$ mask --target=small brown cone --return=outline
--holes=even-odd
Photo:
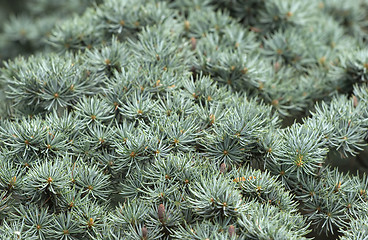
[[[274,68],[275,72],[278,72],[280,70],[281,66],[282,65],[278,62],[275,62],[274,64]]]
[[[160,204],[158,208],[158,217],[160,222],[163,223],[164,223],[165,217],[165,208],[163,204]]]
[[[187,31],[189,31],[190,27],[190,22],[186,20],[185,22],[184,20],[184,29]]]
[[[353,96],[353,104],[354,108],[356,108],[358,104],[358,100],[356,96],[354,94]]]
[[[196,48],[197,42],[196,38],[192,37],[191,40],[191,50],[195,50]]]
[[[227,167],[225,163],[222,163],[220,166],[220,172],[223,174],[227,172]]]
[[[142,239],[145,240],[148,238],[148,230],[146,226],[145,225],[142,229]]]
[[[228,231],[230,237],[231,237],[235,236],[236,232],[235,234],[235,227],[232,225],[230,225]]]

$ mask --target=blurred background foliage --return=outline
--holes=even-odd
[[[0,0],[0,61],[2,61],[19,55],[26,56],[35,52],[36,51],[48,51],[48,46],[45,41],[49,35],[52,28],[57,24],[74,15],[83,13],[87,7],[91,6],[99,2],[99,0],[65,0],[61,1],[55,0]]]

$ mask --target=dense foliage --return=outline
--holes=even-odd
[[[368,192],[367,161],[362,154],[367,144],[368,122],[368,51],[366,47],[368,30],[368,1],[364,0],[246,0],[106,0],[102,1],[72,0],[27,0],[13,7],[23,12],[3,20],[0,35],[0,54],[3,61],[0,73],[0,239],[107,239],[310,239],[314,236],[344,239],[365,239],[368,235]],[[359,171],[353,174],[336,167],[345,160],[357,162]]]

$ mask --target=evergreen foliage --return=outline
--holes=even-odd
[[[3,61],[0,74],[0,239],[114,240],[121,239],[310,239],[325,239],[329,236],[335,239],[367,239],[368,181],[367,173],[368,163],[363,154],[367,147],[368,117],[368,52],[367,48],[368,2],[364,0],[267,0],[218,0],[129,0],[77,1],[31,0],[12,7],[24,13],[9,16],[0,27],[0,57]],[[344,161],[355,161],[359,166],[355,175],[337,166]]]

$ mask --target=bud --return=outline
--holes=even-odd
[[[158,217],[160,222],[163,223],[164,223],[165,217],[165,208],[163,204],[160,204],[158,208]]]
[[[145,225],[141,230],[142,230],[142,239],[145,240],[147,239],[148,235],[148,230]]]
[[[197,42],[196,38],[192,37],[191,40],[191,50],[195,50],[196,48]]]
[[[185,22],[184,20],[184,29],[187,31],[189,31],[190,27],[190,22],[186,20]]]
[[[356,108],[358,104],[358,100],[356,96],[354,94],[353,96],[353,104],[354,108]]]
[[[220,172],[224,174],[225,172],[226,174],[227,168],[227,167],[225,163],[222,163],[220,166]]]
[[[236,236],[235,235],[235,227],[232,225],[230,225],[228,231],[230,237]]]
[[[282,65],[278,62],[277,61],[274,65],[275,72],[278,72],[280,70],[281,66]]]

